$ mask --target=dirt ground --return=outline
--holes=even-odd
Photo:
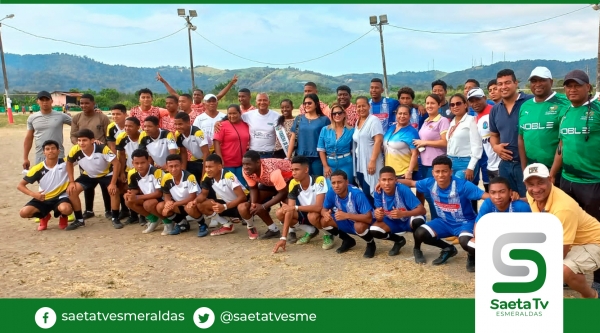
[[[430,264],[419,266],[414,263],[412,253],[412,235],[407,236],[408,243],[397,257],[389,257],[386,252],[392,247],[392,242],[378,241],[376,257],[372,259],[363,259],[364,242],[358,238],[355,249],[340,255],[334,251],[341,243],[336,239],[336,248],[326,251],[321,249],[322,241],[319,236],[307,245],[289,245],[286,253],[271,254],[275,240],[249,240],[244,226],[238,224],[234,233],[225,236],[200,238],[196,237],[197,225],[190,232],[175,236],[160,236],[160,230],[150,234],[142,234],[143,227],[134,224],[117,231],[105,217],[96,217],[86,221],[86,227],[70,232],[58,229],[58,219],[52,219],[46,231],[38,232],[36,222],[19,218],[18,211],[30,199],[15,189],[21,177],[22,151],[25,125],[12,125],[1,129],[0,156],[4,156],[1,164],[7,175],[0,181],[0,219],[4,226],[0,238],[0,298],[79,298],[83,297],[104,298],[307,298],[474,298],[474,275],[465,271],[466,253],[459,248],[459,255],[440,267],[434,267],[430,263],[439,253],[437,249],[424,245],[423,250]],[[98,188],[94,206],[96,215],[103,215],[101,195]],[[64,130],[66,150],[71,147],[67,125]],[[257,226],[261,234],[266,230],[264,223],[258,221]],[[575,297],[576,293],[565,290],[565,297]]]

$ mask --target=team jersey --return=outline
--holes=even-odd
[[[148,153],[152,158],[157,165],[162,166],[166,164],[166,158],[169,154],[169,150],[174,150],[178,149],[175,140],[173,133],[169,132],[170,131],[160,129],[158,137],[154,139],[148,135],[145,131],[141,132],[139,139],[139,148],[147,150]]]
[[[479,213],[478,214],[475,222],[477,222],[485,215],[490,213],[499,212],[531,212],[531,209],[528,203],[521,200],[513,201],[510,203],[508,208],[504,211],[499,211],[490,198],[484,200],[484,201],[479,209]]]
[[[139,142],[132,140],[124,131],[117,136],[116,143],[116,148],[117,152],[124,151],[126,156],[126,167],[125,171],[128,172],[133,168],[132,159],[131,157],[133,152],[134,151],[139,148]]]
[[[78,145],[74,145],[71,149],[67,157],[67,161],[79,165],[82,174],[90,177],[91,178],[98,178],[112,175],[113,169],[111,163],[116,157],[108,146],[104,144],[95,144],[94,142],[92,155],[87,156]]]
[[[413,143],[413,139],[419,139],[419,135],[418,130],[409,125],[395,132],[396,127],[390,127],[388,131],[384,134],[383,142],[385,165],[393,167],[397,176],[404,175],[408,170],[412,156],[412,151],[416,148]],[[413,171],[419,170],[416,166]]]
[[[39,186],[39,191],[45,193],[45,200],[68,197],[66,191],[69,183],[68,174],[66,170],[66,164],[64,159],[58,159],[57,163],[52,169],[46,166],[45,162],[42,162],[31,167],[23,179],[28,183],[31,184],[38,182]]]
[[[383,208],[385,215],[384,219],[388,219],[391,221],[409,222],[411,217],[406,217],[399,219],[392,219],[389,215],[391,211],[397,209],[401,211],[411,211],[417,208],[421,204],[417,197],[413,193],[410,188],[402,184],[396,183],[394,195],[392,196],[387,194],[382,190],[374,192],[374,209]]]
[[[169,173],[164,174],[162,178],[161,186],[163,193],[170,194],[172,198],[175,202],[184,200],[188,198],[191,194],[199,192],[198,185],[195,176],[187,171],[183,170],[180,182],[176,185],[173,175]]]
[[[416,182],[416,188],[418,192],[430,194],[434,202],[434,206],[438,217],[447,223],[451,224],[474,223],[476,216],[471,204],[471,200],[480,200],[485,192],[466,179],[459,179],[453,176],[449,186],[445,189],[441,189],[437,184],[434,178],[430,177]]]
[[[600,163],[597,157],[597,152],[600,147],[600,103],[594,100],[591,104],[587,103],[578,107],[571,106],[566,110],[560,126],[560,136],[563,146],[563,170],[562,177],[569,181],[577,183],[600,183]]]
[[[327,192],[323,206],[326,209],[331,209],[333,215],[339,210],[346,213],[353,214],[365,214],[371,211],[372,208],[365,195],[361,190],[354,186],[348,184],[348,193],[346,198],[340,198],[333,190]]]
[[[483,111],[476,115],[476,119],[478,131],[482,139],[482,144],[485,154],[488,159],[487,166],[487,170],[492,171],[497,171],[501,160],[499,156],[495,153],[491,144],[490,141],[491,134],[489,126],[489,114],[492,108],[492,105],[488,105]]]
[[[382,97],[378,103],[373,102],[372,99],[369,99],[370,109],[371,114],[377,117],[380,121],[383,129],[383,133],[387,132],[388,128],[395,124],[395,114],[397,109],[400,104],[398,100],[391,98]]]
[[[535,98],[525,101],[521,107],[519,117],[519,134],[522,136],[526,149],[527,164],[536,163],[541,163],[545,165],[549,168],[552,166],[559,141],[559,129],[560,121],[566,110],[569,106],[570,102],[565,95],[554,93],[543,102],[535,102]]]
[[[190,135],[186,137],[184,134],[178,131],[175,134],[176,139],[176,143],[178,147],[185,147],[191,154],[191,161],[202,160],[204,157],[202,152],[201,147],[208,145],[208,141],[202,130],[195,126],[191,126],[190,131]]]
[[[221,177],[219,181],[217,181],[213,178],[211,178],[205,173],[201,183],[201,189],[210,191],[211,189],[214,190],[217,199],[225,201],[227,203],[234,201],[237,197],[234,190],[235,188],[240,187],[246,195],[250,192],[242,185],[233,172],[229,171],[222,170]]]
[[[134,169],[129,170],[127,177],[128,183],[128,188],[134,190],[138,190],[144,195],[152,194],[157,190],[161,190],[161,181],[164,175],[162,170],[151,165],[147,173],[144,177],[138,172]]]
[[[115,122],[111,122],[107,127],[106,141],[109,142],[116,142],[117,137],[126,130],[120,129],[116,123]]]
[[[303,189],[300,182],[299,182],[294,179],[291,180],[289,186],[288,199],[295,200],[302,206],[314,205],[316,202],[317,195],[322,194],[326,194],[328,191],[328,187],[324,177],[322,176],[312,176],[311,174],[309,181],[309,185],[307,189]]]

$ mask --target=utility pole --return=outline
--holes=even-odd
[[[381,51],[382,57],[383,70],[384,80],[384,88],[386,99],[388,96],[388,83],[385,58],[384,43],[382,29],[383,31],[383,25],[387,25],[388,23],[387,15],[379,15],[379,22],[377,22],[377,16],[370,16],[370,22],[371,26],[375,26],[379,32],[380,36]]]
[[[196,89],[195,82],[194,72],[193,59],[192,50],[191,35],[191,31],[196,31],[197,27],[191,24],[191,18],[197,17],[197,13],[196,10],[189,10],[189,15],[185,15],[185,9],[178,9],[178,16],[182,17],[187,21],[188,35],[189,48],[190,62],[191,79],[192,87],[192,93]]]
[[[600,23],[599,25],[599,31],[598,50],[597,67],[596,76],[596,95],[600,94]],[[592,8],[597,11],[600,10],[600,8],[599,4],[595,4]]]
[[[14,121],[11,106],[11,101],[9,97],[8,91],[9,91],[7,75],[6,66],[5,67],[4,49],[2,44],[1,31],[1,22],[0,25],[0,55],[2,66],[3,75],[4,81],[5,99],[5,103],[8,119],[8,121],[11,125]],[[0,20],[0,22],[5,19],[9,19],[14,17],[14,14],[10,14]]]

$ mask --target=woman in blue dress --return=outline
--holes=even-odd
[[[352,136],[354,132],[354,128],[347,125],[347,116],[345,110],[341,105],[334,103],[331,107],[331,115],[333,122],[328,126],[321,129],[318,141],[317,150],[320,156],[324,171],[324,176],[329,179],[333,171],[342,170],[348,175],[349,184],[354,182],[353,171],[352,146]]]

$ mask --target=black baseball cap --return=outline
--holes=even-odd
[[[41,99],[39,98],[45,97],[49,99],[52,99],[51,94],[49,92],[45,91],[40,91],[37,95],[37,99]]]
[[[584,71],[580,70],[573,70],[566,74],[563,85],[567,85],[569,81],[573,80],[574,81],[581,85],[585,84],[589,84],[589,78],[587,74]]]

